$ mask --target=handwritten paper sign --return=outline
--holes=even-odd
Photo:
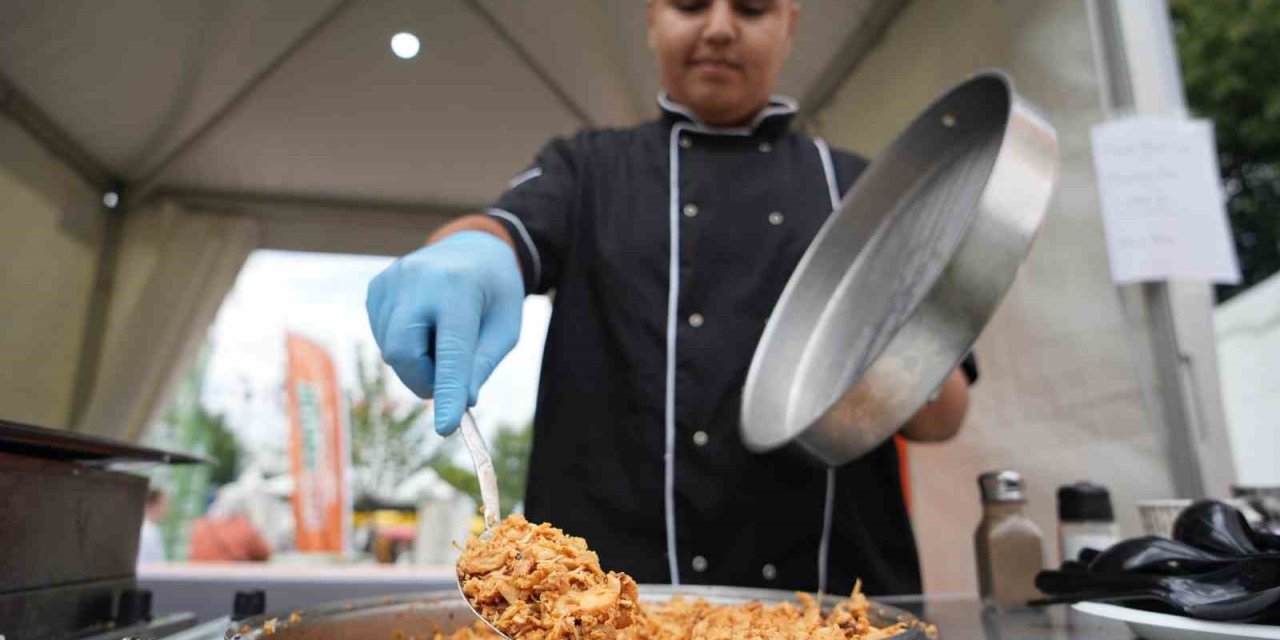
[[[1239,267],[1229,232],[1210,122],[1202,120],[1141,117],[1110,121],[1095,126],[1092,131],[1093,155],[1099,190],[1112,278],[1118,284],[1176,279],[1200,280],[1234,284],[1240,281]]]

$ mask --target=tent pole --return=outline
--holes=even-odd
[[[122,208],[113,210],[104,208],[104,218],[101,244],[98,252],[93,283],[85,313],[86,317],[68,412],[67,422],[68,428],[74,430],[78,424],[95,386],[101,358],[105,345],[107,318],[113,295],[126,214]]]
[[[1193,498],[1225,496],[1236,477],[1218,379],[1215,335],[1212,322],[1213,300],[1211,285],[1205,282],[1163,281],[1122,288],[1121,294],[1137,299],[1150,340],[1147,366],[1153,369],[1147,383],[1155,385],[1156,409],[1165,429],[1170,467],[1178,497]],[[1088,5],[1093,28],[1105,110],[1110,118],[1138,115],[1161,115],[1184,119],[1188,113],[1166,0],[1089,0]]]

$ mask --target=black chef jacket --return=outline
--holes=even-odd
[[[812,590],[818,585],[819,546],[824,526],[827,471],[789,452],[760,455],[746,451],[738,433],[741,392],[748,367],[771,310],[798,261],[838,200],[866,166],[865,160],[788,129],[796,104],[783,98],[773,101],[748,128],[705,127],[689,110],[661,96],[661,118],[630,129],[591,130],[550,141],[489,212],[505,226],[515,242],[528,293],[556,291],[542,365],[526,499],[526,515],[587,539],[608,569],[625,571],[644,584],[674,580],[666,551],[674,541],[679,582]],[[920,592],[921,583],[915,544],[901,489],[897,451],[892,440],[835,473],[827,591],[847,594],[858,577],[872,594]],[[668,519],[674,520],[674,540],[668,541]]]

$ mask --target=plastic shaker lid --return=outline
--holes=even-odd
[[[1022,502],[1026,500],[1024,490],[1023,477],[1019,472],[1012,470],[1001,470],[982,473],[978,479],[983,503]]]
[[[1114,522],[1114,514],[1108,490],[1103,485],[1084,481],[1058,487],[1057,494],[1058,517],[1061,522],[1080,522],[1091,521]]]

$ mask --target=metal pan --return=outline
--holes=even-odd
[[[864,455],[898,430],[928,399],[965,356],[1010,287],[1043,218],[1057,174],[1058,156],[1055,130],[1014,92],[1009,76],[993,70],[975,76],[937,99],[871,164],[808,248],[774,309],[754,355],[744,388],[741,417],[744,443],[753,451],[768,451],[792,442],[826,465],[841,465]]]
[[[369,598],[329,604],[298,611],[260,616],[235,623],[221,634],[198,640],[289,640],[294,639],[321,640],[351,638],[430,638],[435,632],[448,633],[471,625],[478,619],[458,593],[450,590]],[[796,601],[794,592],[785,591],[713,586],[691,586],[639,585],[641,600],[645,602],[667,601],[673,597],[702,598],[714,604],[742,604],[757,601],[767,604]],[[927,636],[917,618],[907,611],[872,601],[867,615],[878,628],[900,622],[908,623],[909,628],[885,640],[924,640]]]

